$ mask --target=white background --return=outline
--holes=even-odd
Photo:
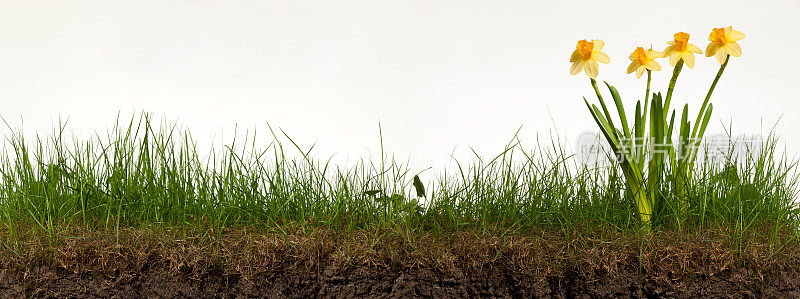
[[[324,159],[335,153],[338,162],[378,156],[378,120],[382,123],[385,149],[402,160],[410,159],[415,170],[446,167],[454,150],[459,159],[470,160],[469,145],[486,156],[498,153],[520,125],[523,144],[531,147],[555,134],[570,148],[582,131],[597,130],[580,97],[594,95],[584,74],[570,76],[568,58],[579,39],[602,39],[612,64],[601,65],[599,78],[617,86],[629,107],[644,95],[644,80],[625,74],[629,55],[638,45],[662,50],[676,31],[691,33],[690,42],[705,50],[711,28],[731,25],[747,35],[740,43],[744,56],[732,60],[714,95],[714,117],[708,134],[724,132],[722,124],[732,123],[734,134],[767,134],[779,118],[777,131],[792,156],[800,147],[797,88],[800,46],[800,1],[629,1],[611,5],[606,1],[306,1],[164,0],[108,1],[0,1],[0,114],[15,127],[24,126],[26,132],[48,133],[58,118],[69,119],[69,128],[79,135],[110,129],[119,112],[124,120],[143,110],[186,126],[202,146],[231,136],[237,124],[240,130],[255,128],[268,143],[266,123],[282,128],[305,148],[317,141],[316,156]],[[716,60],[700,56],[694,69],[684,67],[673,101],[676,108],[689,101],[695,113],[718,67]],[[653,89],[665,90],[672,69],[663,58],[664,71],[654,73]]]

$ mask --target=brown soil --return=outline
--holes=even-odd
[[[785,275],[764,281],[748,279],[745,274],[739,276],[723,275],[719,277],[699,277],[689,280],[673,280],[666,277],[644,277],[631,273],[626,273],[593,281],[587,281],[574,276],[552,277],[539,281],[509,273],[496,273],[480,276],[468,275],[455,271],[445,273],[428,269],[389,269],[361,267],[347,270],[327,269],[322,273],[293,273],[281,272],[265,273],[246,279],[239,275],[226,275],[218,272],[205,274],[198,278],[177,277],[163,272],[121,273],[115,276],[98,278],[90,274],[74,274],[55,269],[41,269],[50,272],[42,277],[16,277],[5,275],[0,276],[0,292],[5,297],[68,297],[73,298],[114,297],[130,298],[179,297],[199,298],[208,297],[260,297],[283,298],[334,297],[429,297],[446,298],[483,297],[552,297],[563,298],[586,297],[664,297],[687,298],[705,297],[780,298],[800,298],[800,278]]]
[[[50,246],[33,236],[27,236],[28,242],[19,242],[14,251],[4,250],[0,264],[0,294],[4,297],[269,297],[504,297],[735,297],[800,298],[799,256],[795,250],[773,251],[758,246],[738,247],[707,235],[653,234],[643,244],[641,239],[605,238],[601,241],[588,238],[572,238],[544,232],[511,237],[502,233],[459,233],[439,235],[390,231],[362,231],[345,235],[323,230],[299,230],[292,233],[264,233],[226,232],[217,236],[135,230],[118,235],[75,231],[61,233]]]

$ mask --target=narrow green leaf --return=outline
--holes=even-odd
[[[703,121],[699,134],[694,138],[701,139],[702,139],[703,136],[711,116],[713,108],[713,104],[709,104],[705,116],[703,117]]]
[[[615,102],[616,107],[619,115],[622,126],[623,131],[625,134],[624,136],[629,140],[631,139],[631,135],[628,123],[626,114],[620,97],[616,88],[604,81],[604,82],[610,91]]]

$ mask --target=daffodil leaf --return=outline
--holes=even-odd
[[[683,109],[680,124],[681,124],[680,131],[680,137],[686,139],[684,138],[688,138],[688,132],[686,133],[683,132],[687,130],[688,120],[688,104],[686,104]]]
[[[643,131],[642,127],[641,106],[641,101],[637,101],[635,114],[634,123],[634,134],[637,141],[640,141],[642,137],[642,133]]]
[[[625,133],[625,137],[629,140],[631,139],[630,131],[628,123],[626,114],[620,97],[616,88],[604,81],[612,96],[615,102],[616,107],[621,121],[623,132]]]
[[[703,118],[703,121],[700,130],[699,135],[696,137],[701,140],[703,135],[704,137],[704,133],[710,119],[710,117],[712,113],[713,108],[713,104],[709,104],[708,108]]]
[[[688,137],[689,139],[689,129],[690,125],[688,121],[688,104],[686,104],[683,109],[681,119],[681,123],[679,135],[679,148],[678,153],[682,160],[686,160]]]
[[[595,105],[589,104],[587,100],[584,98],[585,103],[590,113],[600,129],[601,132],[604,136],[611,146],[613,151],[617,153],[616,141],[611,135],[607,127],[607,123],[602,119],[602,115],[600,115],[599,111]]]
[[[596,117],[601,127],[603,132],[610,137],[610,142],[612,146],[617,147],[613,150],[617,151],[620,144],[617,137],[616,130],[613,126],[609,124],[607,120],[601,115],[599,110],[596,105],[592,105],[592,109],[594,110],[594,114]]]
[[[666,137],[666,145],[671,145],[672,143],[672,137],[674,126],[675,115],[675,111],[673,110],[671,114],[669,124],[665,135]]]
[[[660,104],[661,100],[660,97],[654,97],[651,104],[652,105],[651,110],[651,137],[653,137],[656,144],[661,144],[661,137],[663,133],[663,121],[661,108]]]

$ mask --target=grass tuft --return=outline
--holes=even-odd
[[[202,232],[201,238],[219,238],[224,230],[256,229],[288,236],[287,230],[306,227],[355,234],[401,231],[394,237],[413,239],[416,234],[446,235],[455,232],[498,232],[498,236],[528,236],[542,230],[585,241],[632,236],[648,239],[634,213],[636,207],[625,190],[621,169],[608,164],[584,165],[565,151],[559,140],[539,144],[533,149],[524,148],[516,135],[501,153],[487,160],[477,155],[469,165],[456,161],[456,167],[422,183],[427,186],[427,199],[418,196],[410,168],[382,154],[379,166],[365,159],[346,169],[310,156],[311,149],[302,149],[286,133],[269,128],[274,140],[267,148],[255,148],[256,137],[233,143],[201,156],[190,133],[167,123],[156,126],[147,113],[123,123],[119,122],[103,138],[99,134],[88,140],[65,140],[61,124],[52,136],[30,140],[16,132],[6,137],[4,150],[0,158],[0,222],[2,249],[17,256],[23,236],[43,235],[51,245],[64,241],[64,231],[76,230],[113,232],[118,242],[121,232],[154,227],[191,234]],[[798,189],[797,162],[776,157],[777,138],[771,136],[744,158],[730,155],[723,162],[700,156],[686,195],[687,208],[662,206],[657,229],[668,234],[700,234],[713,230],[734,253],[768,246],[767,260],[778,252],[797,249],[800,209],[795,201]],[[661,192],[668,202],[678,202],[669,198],[671,185],[663,184]]]

